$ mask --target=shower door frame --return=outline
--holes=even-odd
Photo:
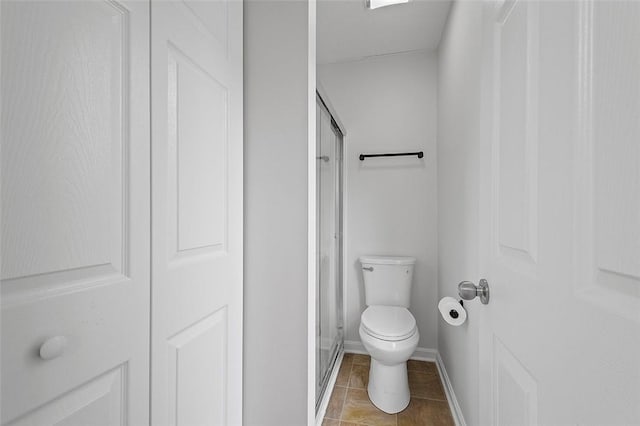
[[[316,107],[322,110],[331,118],[331,127],[336,137],[336,147],[334,151],[338,154],[336,168],[336,182],[335,201],[336,209],[335,213],[337,230],[336,235],[337,239],[335,259],[337,264],[336,273],[339,301],[338,299],[336,316],[338,321],[338,326],[341,331],[341,340],[333,352],[329,363],[330,367],[325,371],[321,380],[322,390],[316,398],[315,405],[316,415],[324,399],[331,380],[331,375],[335,376],[335,369],[337,361],[344,350],[345,304],[346,293],[344,284],[345,280],[344,256],[345,250],[344,232],[345,224],[344,218],[345,206],[345,173],[344,162],[346,153],[345,144],[345,134],[344,127],[335,114],[332,107],[327,101],[327,97],[323,96],[321,86],[316,89]],[[316,380],[319,375],[316,370]],[[317,390],[317,385],[313,388]]]

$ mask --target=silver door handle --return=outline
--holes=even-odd
[[[372,267],[362,267],[363,270],[372,271],[375,269]]]
[[[490,295],[489,285],[486,279],[481,279],[478,286],[471,282],[467,281],[460,282],[458,285],[458,292],[460,297],[465,300],[473,300],[476,296],[480,298],[482,304],[489,304],[489,293]]]

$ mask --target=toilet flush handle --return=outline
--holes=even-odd
[[[371,266],[372,267],[362,267],[363,270],[372,271],[375,269]]]

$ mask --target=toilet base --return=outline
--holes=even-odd
[[[403,410],[408,406],[410,399],[410,394],[408,382],[407,363],[403,362],[399,364],[391,365],[385,365],[372,358],[369,375],[368,394],[371,401],[374,405],[383,411],[390,414],[394,414]]]

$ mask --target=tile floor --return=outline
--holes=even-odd
[[[409,406],[401,412],[393,415],[381,411],[370,402],[367,393],[370,359],[368,355],[350,354],[345,354],[323,421],[323,426],[349,426],[364,425],[387,426],[415,426],[420,425],[449,426],[454,424],[446,398],[435,363],[410,360],[408,364],[408,372],[411,397]]]

